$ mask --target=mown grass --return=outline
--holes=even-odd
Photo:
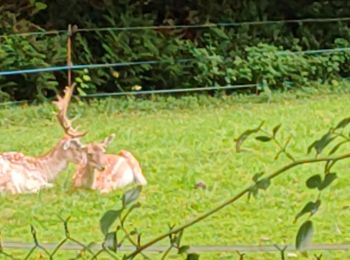
[[[72,114],[78,114],[79,118],[75,123],[90,131],[84,141],[101,140],[110,133],[115,133],[117,137],[109,149],[110,153],[125,149],[132,151],[139,160],[149,183],[145,188],[140,199],[142,206],[130,218],[128,224],[130,230],[137,228],[145,241],[168,229],[168,224],[180,224],[200,214],[240,191],[250,183],[253,175],[262,170],[268,172],[287,163],[287,159],[273,160],[276,149],[270,144],[262,144],[250,139],[245,145],[250,148],[250,152],[236,153],[234,149],[234,138],[247,129],[258,125],[262,119],[271,127],[282,122],[281,136],[286,137],[291,134],[294,138],[290,150],[304,158],[309,144],[342,118],[349,116],[350,107],[349,94],[335,95],[307,95],[299,93],[272,95],[272,102],[266,104],[266,96],[248,98],[191,96],[178,99],[168,98],[156,98],[152,101],[113,99],[72,106]],[[294,217],[307,201],[316,199],[317,193],[306,189],[305,180],[313,174],[322,172],[322,166],[314,165],[296,169],[278,178],[266,192],[261,193],[258,199],[249,201],[243,199],[186,231],[184,235],[184,243],[195,245],[274,244],[294,243],[295,236],[300,223],[293,224]],[[71,192],[71,177],[74,170],[71,166],[56,180],[54,188],[30,195],[0,195],[0,230],[4,240],[30,242],[29,224],[35,225],[41,242],[57,242],[64,236],[60,218],[71,217],[70,230],[73,237],[86,242],[102,240],[99,228],[99,219],[106,210],[117,207],[123,191],[116,191],[105,196],[92,191]],[[53,116],[53,109],[49,104],[40,106],[5,108],[0,110],[0,151],[20,151],[32,155],[39,155],[52,147],[63,134]],[[337,167],[339,177],[332,187],[324,192],[321,210],[313,217],[316,227],[313,242],[318,243],[350,243],[350,189],[348,176],[349,162],[342,162]],[[323,252],[325,259],[345,259],[350,256],[350,252]],[[205,254],[202,259],[233,259],[237,254]],[[276,259],[278,254],[247,254],[247,259]],[[197,180],[205,182],[208,189],[194,189]]]

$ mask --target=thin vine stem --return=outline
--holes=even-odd
[[[282,153],[284,153],[287,157],[289,159],[294,162],[296,160],[286,149],[290,141],[292,136],[289,136],[289,137],[284,145],[282,145],[280,141],[277,139],[275,135],[273,135],[272,137],[271,135],[271,140],[275,143],[280,150],[278,153],[278,155]],[[268,136],[269,136],[269,134],[266,130],[262,129],[260,130]],[[276,158],[278,157],[277,155]]]
[[[276,143],[280,150],[280,152],[285,154],[290,160],[294,162],[295,161],[296,161],[294,157],[288,152],[287,153],[286,148],[289,143],[291,139],[291,137],[288,138],[287,141],[283,147],[282,144],[277,140],[275,136],[274,135],[273,139],[275,143]]]
[[[68,239],[67,237],[63,239],[54,249],[51,253],[50,256],[53,257],[58,251],[66,242]]]
[[[172,244],[170,247],[169,245],[169,247],[164,253],[161,259],[162,260],[166,259],[166,258],[172,249],[174,248]]]

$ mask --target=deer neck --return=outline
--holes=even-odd
[[[59,173],[66,169],[69,163],[68,159],[66,157],[63,152],[63,147],[64,139],[62,139],[59,143],[48,152],[44,155],[38,158],[38,162],[43,170],[43,173],[49,182],[53,180],[57,177]]]
[[[82,177],[81,180],[81,185],[86,188],[93,188],[95,181],[96,171],[94,167],[88,164],[85,165],[80,167],[79,171]]]

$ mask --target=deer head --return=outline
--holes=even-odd
[[[83,160],[84,164],[100,171],[103,171],[105,167],[106,161],[105,155],[108,145],[112,142],[115,137],[114,133],[106,138],[101,142],[97,143],[91,143],[87,145],[83,148],[84,154],[84,158]]]

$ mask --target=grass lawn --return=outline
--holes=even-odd
[[[204,212],[237,193],[251,183],[252,176],[257,172],[274,170],[288,162],[284,157],[274,162],[275,147],[270,143],[262,144],[250,139],[243,145],[250,148],[250,152],[236,153],[234,147],[234,138],[245,130],[257,126],[263,119],[271,128],[282,122],[280,135],[286,137],[290,134],[295,137],[291,144],[291,151],[305,158],[308,145],[341,119],[348,116],[350,109],[349,94],[335,95],[318,95],[311,98],[289,94],[275,97],[271,103],[258,103],[255,97],[242,100],[235,98],[184,97],[178,100],[162,98],[153,102],[141,101],[106,100],[85,105],[72,105],[72,114],[80,114],[79,119],[74,123],[89,131],[84,141],[101,140],[110,133],[116,133],[116,139],[109,149],[112,153],[124,148],[134,153],[139,160],[149,184],[144,189],[140,199],[142,206],[129,219],[129,229],[136,227],[146,241],[167,230],[169,224],[180,224]],[[305,180],[316,173],[322,173],[322,164],[296,169],[276,179],[268,190],[249,202],[244,198],[186,231],[184,235],[184,243],[195,245],[279,244],[294,243],[297,230],[302,221],[293,224],[294,217],[307,201],[316,199],[317,192],[305,189]],[[118,206],[122,190],[106,195],[91,191],[71,192],[71,177],[75,167],[71,167],[57,178],[54,188],[30,195],[0,195],[0,230],[4,241],[31,242],[29,225],[33,224],[37,229],[39,239],[43,242],[58,242],[63,236],[63,229],[59,216],[64,218],[71,216],[70,227],[72,236],[85,242],[102,240],[99,228],[99,219],[105,211]],[[32,155],[39,155],[52,147],[63,134],[54,118],[52,106],[46,105],[40,106],[5,108],[0,110],[0,151],[20,151]],[[342,162],[336,167],[339,177],[332,186],[323,192],[321,209],[313,218],[316,230],[313,239],[314,243],[350,243],[350,197],[349,162]],[[350,259],[350,252],[323,252],[324,259]],[[237,259],[237,254],[204,254],[202,259]],[[244,259],[278,259],[278,254],[251,254]],[[207,189],[194,189],[196,181],[206,182]]]

